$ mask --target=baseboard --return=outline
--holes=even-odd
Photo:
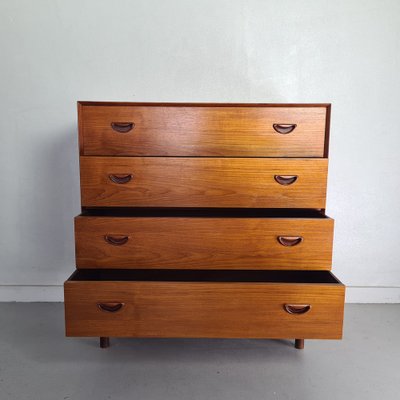
[[[63,302],[63,285],[0,285],[0,302]],[[400,303],[400,287],[394,287],[348,286],[346,289],[346,303]]]
[[[383,287],[351,286],[346,288],[346,303],[400,303],[400,287]]]
[[[63,302],[63,285],[0,285],[0,302]]]

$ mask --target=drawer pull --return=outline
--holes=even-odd
[[[303,237],[299,236],[278,236],[277,239],[280,244],[284,246],[289,247],[295,246],[299,244],[303,241]]]
[[[285,311],[289,313],[290,314],[304,314],[310,311],[311,309],[311,305],[305,305],[289,304],[285,304],[284,307]]]
[[[107,312],[114,313],[119,311],[124,305],[124,303],[97,303],[98,308],[102,311]]]
[[[117,237],[115,236],[105,235],[104,238],[106,242],[112,245],[119,246],[123,245],[127,243],[129,239],[129,236],[123,236]]]
[[[273,127],[275,131],[281,134],[288,134],[292,132],[297,126],[297,124],[273,124]]]
[[[275,181],[279,183],[281,185],[285,185],[285,186],[293,184],[297,180],[298,176],[296,175],[275,175],[274,177]]]
[[[117,174],[110,174],[109,177],[109,179],[113,182],[117,184],[125,184],[131,181],[134,175],[130,174],[121,175]]]
[[[135,124],[132,122],[112,122],[111,125],[112,129],[120,133],[126,133],[130,131],[134,128]]]

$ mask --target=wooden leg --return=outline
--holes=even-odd
[[[103,348],[108,348],[110,345],[110,338],[108,337],[100,337],[100,347]]]
[[[295,348],[298,349],[304,349],[304,339],[295,339]]]

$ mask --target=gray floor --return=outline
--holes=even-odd
[[[0,303],[0,399],[36,400],[80,399],[85,400],[132,399],[145,400],[172,399],[255,400],[262,399],[327,400],[331,399],[394,400],[400,399],[400,305],[347,305],[345,320],[345,337],[343,341],[306,341],[305,351],[294,350],[292,342],[283,340],[218,340],[112,339],[112,348],[101,350],[96,339],[65,338],[63,329],[63,305],[59,303]]]

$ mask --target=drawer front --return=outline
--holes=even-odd
[[[65,282],[65,290],[66,336],[159,337],[283,338],[316,338],[341,339],[344,301],[344,286],[335,284],[243,283],[184,282]],[[293,305],[310,305],[309,311],[303,314],[291,314],[285,310],[285,304],[289,309]]]
[[[81,196],[82,206],[120,206],[155,207],[159,206],[180,207],[243,207],[276,208],[325,208],[327,169],[327,159],[313,159],[223,158],[121,157],[80,157],[81,173]]]
[[[296,107],[284,106],[280,107],[200,106],[164,106],[160,105],[146,106],[124,105],[105,106],[99,105],[81,105],[79,111],[79,123],[81,131],[81,142],[82,155],[157,156],[215,156],[294,157],[323,157],[328,105],[311,107]]]
[[[333,220],[329,218],[320,219],[304,218],[199,218],[165,217],[92,217],[80,216],[75,219],[76,260],[78,268],[128,268],[219,269],[331,269],[331,263],[333,231]]]

